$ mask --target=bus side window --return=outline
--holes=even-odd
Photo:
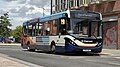
[[[50,35],[57,35],[58,25],[58,20],[52,20],[54,21],[50,21],[50,26],[51,24],[50,29]]]
[[[44,36],[44,23],[41,24],[43,25],[41,25],[39,30],[40,32],[41,37],[43,34]]]
[[[61,35],[65,35],[66,33],[66,20],[65,19],[61,19],[60,30]]]

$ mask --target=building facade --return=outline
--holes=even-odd
[[[68,9],[78,9],[83,6],[88,6],[89,4],[98,3],[102,1],[106,1],[104,0],[53,0],[53,5],[52,5],[55,9],[53,13],[55,13],[67,10]]]
[[[75,9],[73,10],[77,9],[76,10],[93,11],[102,13],[103,17],[103,46],[104,48],[113,49],[120,49],[120,0],[53,0],[54,2],[53,7],[55,8],[53,12],[54,13],[60,12],[63,11],[70,9],[70,10]]]

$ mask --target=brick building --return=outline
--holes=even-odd
[[[104,47],[103,45],[104,48],[113,49],[120,49],[120,0],[52,0],[54,1],[53,8],[55,8],[53,12],[54,13],[55,13],[67,10],[67,9],[71,9],[72,11],[72,9],[81,10],[90,11],[94,11],[102,13],[103,17],[103,43]]]

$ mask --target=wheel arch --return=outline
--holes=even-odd
[[[52,40],[50,44],[50,46],[51,46],[55,45],[56,47],[56,44],[54,40]]]
[[[27,45],[26,43],[27,46],[30,45],[30,41],[27,41]]]

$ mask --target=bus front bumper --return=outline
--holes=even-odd
[[[83,47],[77,46],[67,43],[65,43],[65,52],[87,52],[100,53],[102,50],[102,45],[100,43],[99,46],[93,47]]]

